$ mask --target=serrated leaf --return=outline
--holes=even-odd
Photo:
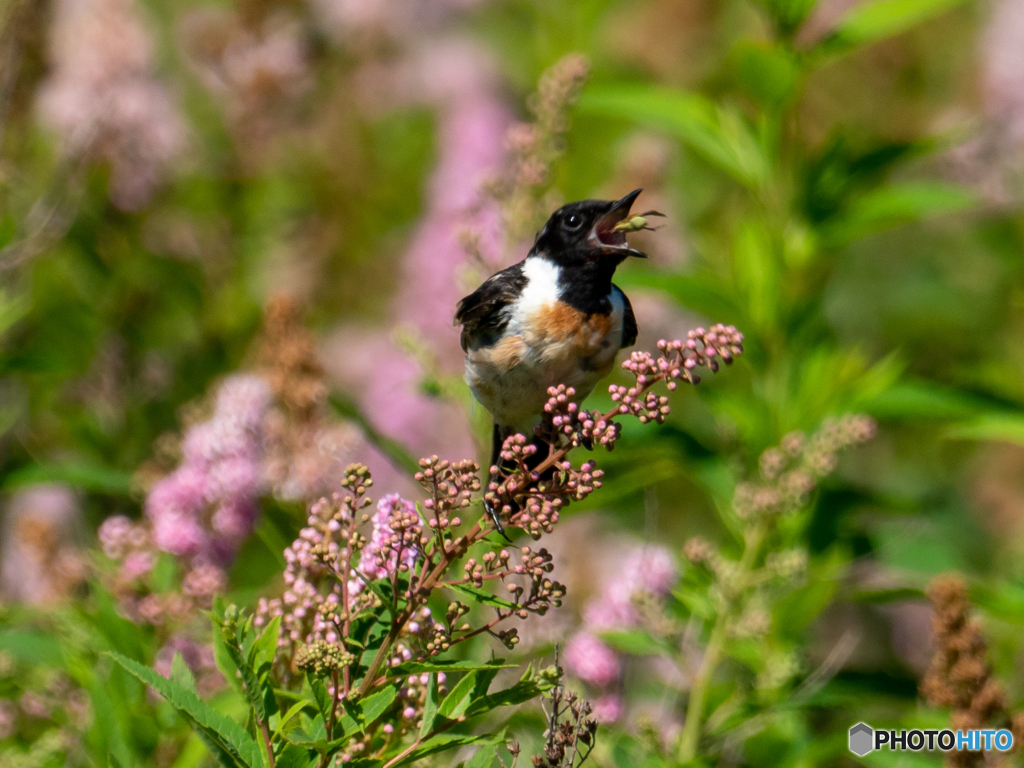
[[[490,606],[507,610],[518,610],[520,606],[510,601],[497,596],[487,590],[470,585],[447,585],[450,589],[464,594],[470,597],[475,601]]]
[[[502,664],[502,660],[498,659],[490,662],[482,662],[466,660],[443,660],[406,662],[387,669],[388,676],[405,677],[414,674],[420,674],[434,672],[471,671],[491,669],[513,668],[518,665]]]
[[[419,734],[421,739],[427,737],[433,730],[438,711],[438,703],[437,696],[438,692],[437,673],[430,673],[426,693],[420,730]]]
[[[390,706],[394,701],[398,693],[398,688],[394,686],[389,686],[371,695],[360,701],[360,705],[362,714],[361,724],[363,729],[369,726],[377,720]]]
[[[311,759],[309,749],[292,744],[287,744],[275,758],[275,768],[308,768],[320,761],[318,756]]]
[[[492,734],[477,735],[441,733],[425,741],[415,750],[393,765],[392,768],[411,764],[428,756],[444,752],[463,746],[474,744],[492,744],[496,741]]]
[[[225,638],[225,649],[232,662],[241,673],[243,691],[255,714],[257,721],[262,722],[267,722],[268,710],[266,703],[266,694],[255,672],[247,661],[242,649],[238,644],[236,639]]]
[[[307,671],[306,676],[306,680],[318,709],[324,720],[328,719],[330,711],[332,705],[331,696],[324,682]]]
[[[249,656],[249,662],[253,669],[259,672],[264,664],[272,664],[276,655],[278,644],[280,623],[282,617],[276,616],[266,626],[258,639],[251,648]]]
[[[170,672],[170,679],[198,695],[197,685],[192,672],[180,653],[176,652],[173,657]]]
[[[204,703],[193,693],[176,682],[164,678],[154,670],[111,650],[108,655],[129,673],[161,694],[190,724],[224,764],[232,768],[265,768],[264,759],[256,743],[241,726]],[[224,762],[225,755],[231,762]]]
[[[477,672],[470,672],[463,676],[461,680],[452,688],[440,705],[439,710],[440,715],[447,719],[456,719],[465,713],[471,703],[477,680]]]
[[[467,712],[468,715],[477,715],[504,706],[519,704],[535,698],[552,686],[535,679],[521,681],[510,687],[482,697],[472,702]]]

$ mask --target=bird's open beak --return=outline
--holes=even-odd
[[[629,216],[631,207],[634,202],[641,193],[643,189],[636,189],[613,203],[609,211],[598,219],[589,236],[591,244],[601,249],[610,255],[631,256],[642,258],[647,258],[646,254],[629,246],[625,231],[615,227]]]

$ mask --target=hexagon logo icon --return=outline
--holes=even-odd
[[[849,730],[849,750],[855,754],[862,757],[873,751],[873,728],[862,722],[852,726]]]

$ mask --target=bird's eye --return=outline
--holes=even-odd
[[[569,215],[564,219],[563,224],[564,228],[570,231],[577,231],[583,226],[584,220],[582,216],[574,213]]]

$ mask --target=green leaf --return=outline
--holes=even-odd
[[[876,2],[867,2],[856,4],[839,23],[831,34],[822,41],[815,52],[816,56],[831,57],[840,56],[908,30],[926,20],[962,4],[966,0],[880,0]]]
[[[178,683],[163,677],[154,670],[111,650],[108,655],[125,670],[160,693],[189,723],[223,764],[228,768],[264,768],[265,762],[257,744],[241,726],[204,703],[192,692]]]
[[[197,686],[192,672],[180,653],[176,652],[172,660],[170,675],[170,679],[175,682],[194,693],[198,694]]]
[[[465,763],[464,768],[493,768],[497,755],[496,751],[490,746],[483,746]]]
[[[389,686],[367,697],[359,702],[361,710],[361,724],[364,729],[374,722],[387,710],[397,697],[398,691],[398,687],[394,686]]]
[[[433,731],[436,717],[438,713],[437,688],[437,673],[430,673],[426,693],[420,730],[419,734],[421,738],[425,738]]]
[[[450,589],[464,594],[473,598],[474,601],[490,606],[507,610],[519,610],[519,605],[499,597],[484,589],[469,585],[447,585]]]
[[[799,64],[792,53],[781,46],[774,46],[751,42],[740,42],[733,51],[733,66],[737,80],[751,96],[767,106],[778,107],[787,102],[794,93],[800,78],[800,69]]]
[[[756,135],[739,113],[719,105],[702,95],[666,88],[631,85],[587,89],[578,104],[581,111],[621,118],[665,132],[685,142],[690,148],[746,186],[760,187],[769,175],[769,163]]]
[[[1017,445],[1024,445],[1024,414],[1009,412],[1003,413],[988,414],[953,425],[946,431],[944,436],[948,439],[1006,442]]]
[[[94,675],[90,675],[87,687],[92,701],[94,717],[105,742],[106,749],[121,768],[133,768],[136,764],[124,732],[126,723],[118,716],[117,708],[106,689]]]
[[[441,733],[427,740],[407,756],[395,764],[392,768],[411,764],[428,756],[448,751],[463,746],[474,744],[496,744],[495,736],[489,734],[479,735]]]
[[[465,713],[471,703],[477,680],[477,672],[470,672],[462,677],[460,681],[452,688],[439,707],[439,714],[446,719],[456,719]]]
[[[292,744],[286,744],[284,748],[279,754],[275,756],[275,768],[309,768],[319,762],[319,757],[311,759],[309,750],[305,748]]]
[[[520,704],[535,698],[545,691],[550,689],[553,685],[538,679],[524,679],[510,687],[494,693],[483,696],[473,701],[467,711],[467,715],[477,715],[499,707]]]
[[[116,496],[130,496],[132,488],[132,473],[109,466],[85,461],[69,461],[67,462],[44,462],[30,465],[7,474],[3,482],[3,488],[9,490],[28,485],[43,483],[59,482],[87,491]]]
[[[878,395],[863,402],[862,407],[872,416],[885,419],[931,420],[941,420],[962,419],[975,415],[981,410],[986,408],[984,401],[956,390],[925,381],[904,380],[896,383]]]
[[[239,669],[233,656],[228,650],[226,643],[221,633],[215,629],[212,634],[212,641],[215,663],[218,669],[233,688],[238,691],[242,692],[242,683],[239,677]]]
[[[313,700],[303,699],[294,704],[282,715],[279,723],[275,731],[274,736],[278,736],[286,727],[294,717],[307,708],[310,708],[314,710],[318,709],[317,704]]]
[[[666,653],[667,647],[665,643],[642,630],[632,630],[628,631],[602,632],[599,637],[607,644],[614,649],[628,654],[640,656],[651,655],[660,655]]]
[[[253,710],[258,722],[266,722],[268,714],[266,703],[266,695],[257,675],[244,657],[241,648],[233,641],[225,639],[225,648],[231,659],[242,675],[243,690]]]
[[[306,672],[306,680],[320,713],[325,721],[328,720],[332,704],[331,696],[326,686],[323,681],[316,677],[310,672]]]
[[[406,662],[388,669],[387,673],[389,677],[406,677],[413,674],[419,674],[435,672],[472,671],[492,669],[512,668],[517,665],[505,664],[500,659],[489,662],[482,662],[467,660],[438,660]]]
[[[249,662],[255,670],[259,671],[266,664],[273,664],[277,651],[281,617],[277,616],[272,619],[264,629],[258,640],[252,646],[249,656]]]
[[[965,209],[974,206],[978,200],[973,192],[961,186],[935,182],[900,182],[886,185],[863,195],[852,201],[845,212],[823,228],[821,234],[822,241],[834,247],[851,241],[868,234],[908,222]]]
[[[738,323],[746,317],[746,310],[738,304],[733,291],[722,286],[718,277],[711,273],[682,274],[661,270],[640,265],[617,278],[616,282],[625,289],[636,287],[646,288],[667,293],[680,303],[692,310],[720,319],[724,322]]]
[[[772,16],[778,29],[785,35],[789,35],[799,27],[810,12],[817,0],[761,0],[762,5],[764,5]]]
[[[59,643],[53,636],[31,631],[10,630],[0,633],[0,651],[4,651],[14,656],[17,660],[32,664],[39,664],[45,666],[60,666],[63,662],[63,653]]]

